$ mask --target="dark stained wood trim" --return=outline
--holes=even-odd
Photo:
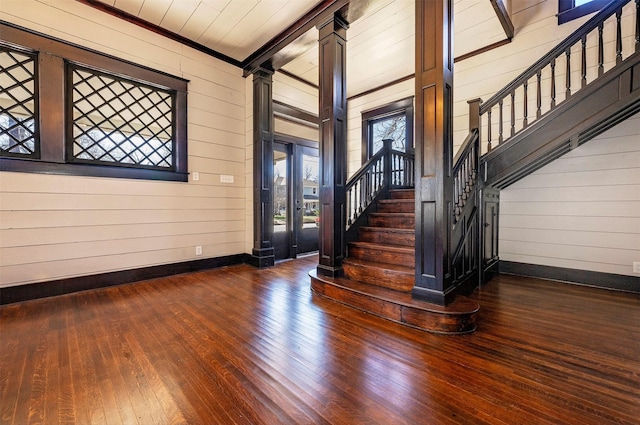
[[[502,0],[490,0],[491,3],[501,24],[506,36],[508,40],[512,39],[514,35],[514,27],[507,10]]]
[[[322,22],[347,5],[350,0],[324,0],[300,18],[293,24],[274,37],[253,53],[246,58],[242,63],[245,77],[249,75],[269,61],[273,56],[285,47],[321,22]]]
[[[403,77],[402,77],[392,81],[357,94],[351,96],[347,98],[348,102],[358,98],[364,96],[371,94],[375,92],[392,86],[411,79],[415,77],[415,73],[414,73]]]
[[[141,268],[83,276],[62,279],[58,280],[0,288],[0,305],[32,300],[87,290],[95,289],[130,283],[162,277],[244,263],[248,261],[248,254],[237,254],[227,256],[189,261]]]
[[[456,63],[487,52],[494,49],[510,43],[512,39],[507,39],[500,41],[496,42],[489,45],[481,48],[459,56],[454,59],[454,63]]]
[[[302,83],[311,87],[317,90],[319,90],[319,86],[313,83],[294,74],[284,69],[280,68],[277,72],[282,74],[283,75]]]
[[[298,108],[273,99],[273,111],[275,116],[281,119],[310,127],[316,129],[319,127],[319,117],[316,115]]]
[[[154,24],[97,0],[76,0],[77,2],[109,14],[145,29],[194,49],[223,61],[237,67],[242,67],[242,62],[187,38]]]
[[[442,305],[448,304],[454,300],[456,291],[452,274],[451,254],[453,193],[452,162],[453,154],[453,55],[452,51],[453,25],[453,0],[438,1],[416,1],[415,68],[415,189],[416,205],[415,262],[415,285],[412,291],[414,297]]]
[[[319,96],[320,138],[319,200],[320,210],[319,263],[317,267],[318,273],[334,277],[343,274],[342,263],[346,249],[344,241],[344,235],[346,223],[346,191],[347,155],[346,145],[347,133],[347,110],[346,87],[347,50],[346,31],[349,25],[336,13],[319,26],[319,59],[320,91]]]
[[[615,290],[640,294],[640,277],[599,272],[558,267],[507,261],[501,260],[499,263],[499,270],[500,274],[506,274],[524,276],[565,282],[588,286]]]
[[[275,261],[273,242],[273,235],[274,231],[273,218],[274,127],[273,104],[272,97],[273,89],[273,71],[265,69],[260,69],[253,74],[253,181],[253,230],[254,244],[250,263],[259,268],[273,266]]]

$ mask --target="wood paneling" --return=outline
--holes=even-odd
[[[640,259],[640,147],[637,143],[637,136],[627,136],[630,132],[639,134],[640,115],[636,115],[517,183],[501,192],[500,258],[504,260],[628,275],[632,275],[632,262]],[[628,141],[634,137],[635,144]]]
[[[62,278],[245,253],[247,195],[245,186],[252,184],[245,173],[246,87],[240,69],[150,32],[76,2],[43,2],[27,0],[23,1],[3,1],[0,6],[4,20],[109,54],[145,66],[189,79],[188,118],[189,172],[199,172],[200,180],[187,183],[175,183],[4,172],[0,174],[0,279],[2,287]],[[234,175],[234,184],[220,184],[219,174]],[[195,257],[195,245],[203,245],[203,257]]]
[[[5,425],[40,423],[97,424],[362,424],[432,425],[481,424],[636,424],[640,413],[640,381],[637,372],[640,368],[640,300],[637,296],[526,278],[499,276],[471,298],[480,304],[476,333],[462,336],[433,336],[310,294],[307,272],[318,262],[315,256],[262,270],[240,265],[0,307],[2,346],[0,353],[0,416]]]

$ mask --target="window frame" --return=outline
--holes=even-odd
[[[586,4],[575,6],[575,0],[558,0],[558,26],[581,17],[598,11],[605,7],[611,0],[594,0]]]
[[[187,153],[187,88],[188,80],[178,77],[80,46],[54,38],[4,22],[0,22],[0,43],[12,49],[37,53],[38,87],[39,96],[36,100],[38,105],[40,152],[39,158],[17,158],[13,156],[0,156],[0,171],[7,171],[54,174],[188,182]],[[67,112],[66,64],[69,62],[120,78],[172,92],[174,96],[173,115],[174,140],[173,163],[172,169],[150,169],[149,167],[118,164],[68,162],[68,140],[74,136],[68,133],[67,123],[74,118]],[[44,74],[48,78],[41,78]]]
[[[362,137],[361,157],[363,165],[367,162],[371,156],[372,146],[371,133],[370,129],[372,124],[382,119],[398,115],[404,114],[406,121],[406,144],[405,149],[407,152],[414,147],[413,141],[414,131],[413,133],[414,105],[413,107],[414,96],[410,96],[370,110],[365,111],[361,113]]]

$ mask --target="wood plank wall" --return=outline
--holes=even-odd
[[[241,70],[201,53],[73,1],[45,2],[31,0],[1,1],[2,19],[71,42],[190,80],[188,104],[188,130],[189,172],[200,172],[200,180],[180,183],[3,172],[0,176],[0,285],[4,287],[75,276],[236,254],[245,252],[246,203],[245,146],[246,122],[245,99],[246,87]],[[220,184],[220,174],[234,175],[233,184]],[[195,245],[203,245],[203,256],[195,257]]]
[[[640,114],[630,118],[501,192],[500,221],[500,256],[503,260],[625,275],[640,276],[633,273],[632,262],[640,260]]]
[[[281,73],[275,72],[273,80],[273,99],[313,114],[318,115],[319,100],[318,99],[319,93],[318,89],[305,84]],[[281,119],[276,117],[275,122],[275,132],[314,141],[319,141],[319,130]]]
[[[501,192],[500,241],[500,257],[505,260],[626,275],[640,276],[632,273],[632,262],[640,260],[640,116],[636,115],[511,187]],[[536,0],[527,2],[512,2],[512,19],[517,33],[511,43],[478,56],[456,63],[454,120],[455,144],[460,145],[467,133],[468,111],[466,100],[478,97],[487,99],[593,15],[558,26],[556,14],[557,2]],[[628,53],[631,49],[633,25],[632,11],[635,5],[632,1],[623,11],[624,47]],[[558,61],[556,74],[558,101],[564,100],[565,62]],[[579,84],[579,53],[572,51],[572,80]],[[616,48],[605,46],[605,70],[613,66]],[[589,55],[596,55],[596,39],[588,39]],[[543,75],[543,93],[549,93],[549,75]],[[535,96],[531,95],[529,111],[535,115]],[[597,70],[589,69],[587,75],[588,80],[592,79]],[[614,31],[614,26],[609,24],[605,26],[605,32]]]

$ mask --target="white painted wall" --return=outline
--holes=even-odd
[[[317,89],[301,82],[281,73],[276,72],[273,77],[273,99],[315,115],[318,116],[319,100],[319,93]],[[314,141],[319,141],[319,130],[276,117],[274,125],[275,132]]]
[[[635,116],[501,192],[500,240],[499,253],[503,260],[604,272],[632,276],[632,261],[640,261],[640,116]],[[557,0],[524,0],[512,2],[512,19],[517,33],[512,43],[455,64],[454,143],[459,147],[467,133],[468,119],[467,99],[479,97],[486,100],[586,21],[590,16],[559,26],[557,22]],[[629,52],[631,26],[628,6],[622,20],[626,21],[624,45]],[[563,99],[564,65],[561,61],[558,65],[559,100]],[[608,53],[605,69],[611,67],[615,57]],[[579,67],[573,65],[572,80],[577,81]],[[595,54],[594,42],[589,40],[591,54]],[[588,79],[594,78],[595,70],[589,70]],[[611,26],[605,26],[605,32],[612,30]]]
[[[501,192],[499,253],[502,260],[603,272],[632,276],[632,261],[640,261],[640,113],[629,119],[530,175]]]
[[[247,197],[246,150],[247,115],[245,102],[247,89],[241,70],[204,54],[71,0],[40,1],[32,0],[1,0],[0,13],[3,20],[142,65],[188,79],[188,134],[189,170],[200,172],[200,181],[181,183],[4,172],[0,173],[0,283],[3,287],[84,275],[242,253],[246,250]],[[234,184],[220,184],[219,174],[234,175]],[[195,257],[195,245],[203,245],[203,257]]]

